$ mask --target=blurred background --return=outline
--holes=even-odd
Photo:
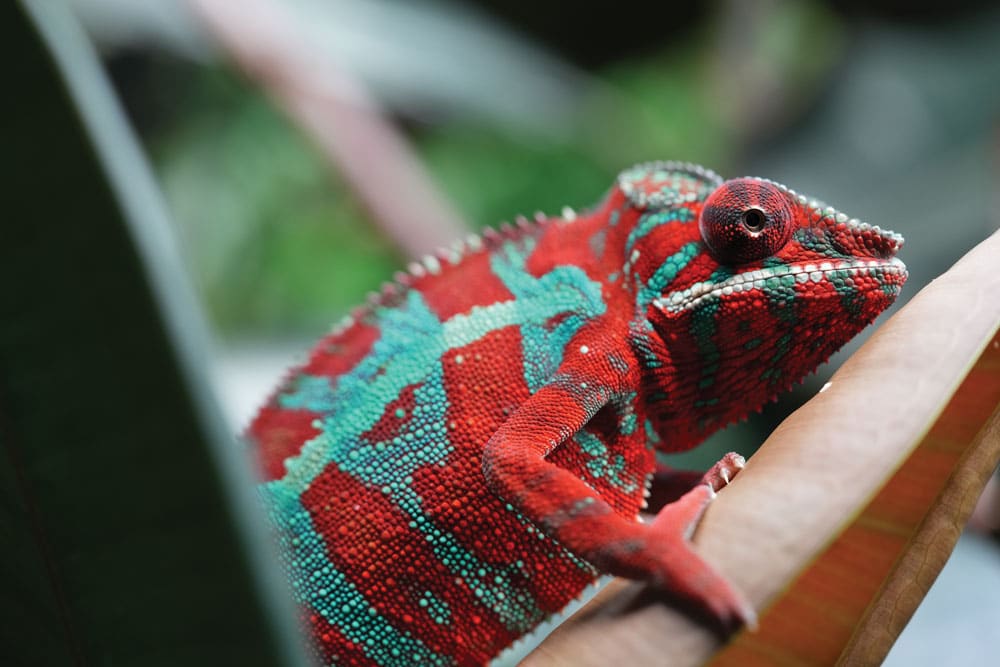
[[[932,3],[764,0],[616,6],[535,2],[411,0],[72,0],[71,4],[96,45],[157,173],[216,339],[214,374],[234,431],[242,429],[284,370],[338,319],[407,262],[475,229],[535,211],[587,206],[600,198],[619,170],[639,160],[672,159],[703,163],[725,176],[764,175],[907,237],[901,256],[911,271],[901,304],[1000,224],[1000,11],[987,2]],[[888,659],[889,664],[982,664],[991,654],[991,634],[1000,624],[1000,552],[993,541],[972,534],[961,539],[958,550]],[[793,393],[761,415],[714,438],[710,446],[677,458],[676,465],[704,467],[730,448],[749,454],[785,415],[814,394],[859,339]]]

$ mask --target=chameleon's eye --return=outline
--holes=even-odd
[[[787,195],[777,186],[771,183],[754,179],[745,178],[727,181],[715,190],[706,200],[700,216],[699,223],[702,238],[715,258],[722,263],[746,263],[762,259],[775,254],[787,243],[793,230],[793,218]]]

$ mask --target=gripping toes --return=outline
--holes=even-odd
[[[745,458],[739,454],[734,452],[729,452],[724,456],[706,472],[702,478],[702,483],[708,485],[716,492],[731,482],[734,477],[745,467]]]

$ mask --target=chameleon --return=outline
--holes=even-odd
[[[900,235],[857,220],[771,180],[750,177],[725,180],[707,168],[683,162],[649,162],[624,170],[600,202],[588,210],[527,218],[470,237],[401,271],[317,343],[306,363],[290,372],[253,420],[245,436],[263,476],[258,487],[304,627],[323,665],[482,665],[580,595],[599,576],[609,574],[646,582],[729,627],[755,623],[754,610],[742,594],[696,553],[688,539],[707,505],[744,465],[742,457],[730,453],[705,474],[669,469],[655,455],[693,448],[718,428],[748,415],[810,373],[893,302],[906,279]]]

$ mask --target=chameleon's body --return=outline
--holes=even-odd
[[[684,536],[714,492],[702,484],[644,525],[638,518],[655,467],[654,450],[675,451],[693,447],[719,427],[746,415],[810,372],[893,302],[907,274],[894,255],[902,238],[826,209],[766,180],[741,179],[723,184],[713,172],[692,165],[656,162],[625,171],[602,203],[589,213],[540,220],[485,234],[410,270],[318,344],[307,364],[293,372],[252,424],[249,434],[265,473],[261,493],[278,532],[288,575],[325,664],[482,664],[572,600],[601,572],[650,581],[694,601],[724,619],[749,618],[752,613],[736,592],[689,549]]]

